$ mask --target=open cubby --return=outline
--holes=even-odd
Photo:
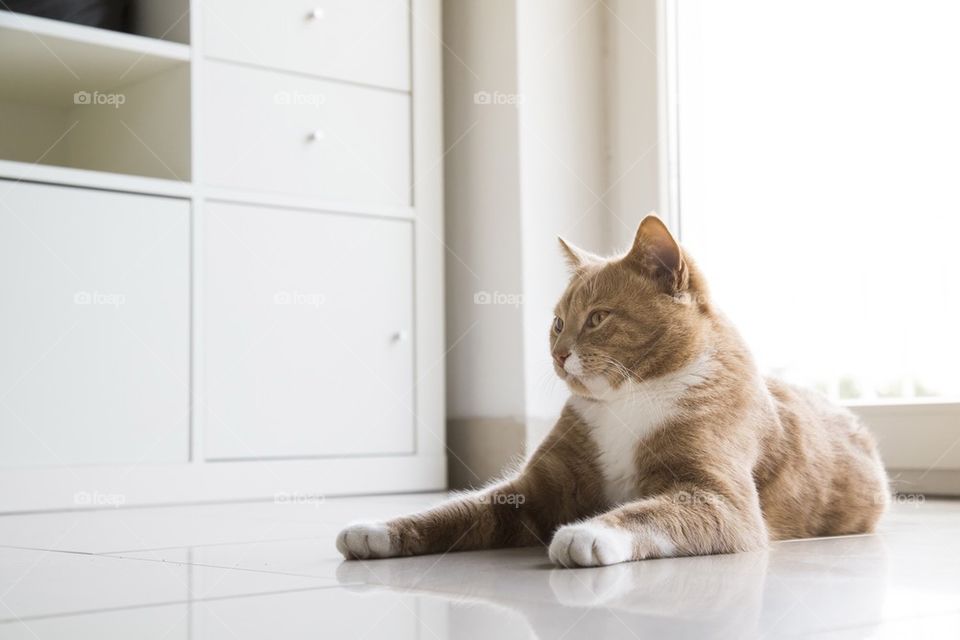
[[[131,25],[141,34],[129,34],[5,11],[0,12],[0,58],[6,61],[0,68],[0,160],[82,169],[182,181],[190,181],[190,76],[189,19],[186,1],[142,0],[134,3]]]

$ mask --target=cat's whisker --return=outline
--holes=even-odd
[[[617,373],[623,378],[620,382],[625,382],[633,380],[638,382],[642,382],[642,378],[638,376],[621,362],[612,357],[605,354],[592,354],[591,357],[602,363],[609,365]]]
[[[538,382],[538,387],[541,392],[551,395],[555,392],[556,386],[560,381],[554,372],[545,372],[540,375]]]

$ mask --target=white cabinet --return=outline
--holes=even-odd
[[[204,0],[206,54],[215,58],[270,67],[330,78],[402,90],[410,89],[410,15],[407,0],[274,0],[270,2],[259,0]]]
[[[0,66],[0,414],[0,512],[97,506],[74,496],[117,495],[126,505],[271,498],[280,492],[327,495],[443,489],[446,482],[444,390],[441,51],[440,0],[131,0],[137,34],[126,34],[0,11],[0,52],[18,64]]]
[[[410,95],[320,80],[290,74],[249,68],[225,63],[209,62],[204,67],[203,114],[203,174],[208,185],[319,197],[324,201],[409,206],[411,182]]]
[[[205,382],[207,407],[204,449],[207,459],[231,459],[413,453],[415,442],[413,392],[413,239],[411,222],[341,214],[208,202],[206,209],[203,297]]]
[[[0,338],[0,423],[4,440],[0,449],[0,467],[100,464],[144,464],[187,461],[189,441],[189,202],[181,200],[0,180]]]

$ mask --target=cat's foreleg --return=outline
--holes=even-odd
[[[554,563],[566,567],[598,566],[652,558],[737,552],[763,548],[769,540],[754,489],[745,486],[741,491],[709,490],[690,485],[674,487],[658,495],[621,506],[588,520],[563,526],[556,531],[549,548],[549,556]]]
[[[566,408],[553,431],[548,435],[519,472],[508,479],[481,490],[460,496],[423,512],[382,522],[350,525],[337,537],[337,547],[346,558],[374,558],[439,553],[451,551],[546,545],[558,525],[602,511],[603,507],[598,471],[590,458],[584,459],[582,452],[590,445],[578,417]]]
[[[499,483],[485,489],[457,497],[423,512],[382,522],[353,524],[342,531],[337,538],[337,547],[347,559],[377,558],[508,547],[533,546],[545,543],[567,509],[558,506],[561,499],[555,484],[537,481],[535,474],[525,473],[515,479]]]

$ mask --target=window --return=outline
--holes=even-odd
[[[748,339],[763,369],[845,400],[877,402],[960,398],[960,37],[960,3],[950,1],[802,0],[726,0],[679,3],[676,25],[679,202],[682,238],[705,270],[716,297]]]

